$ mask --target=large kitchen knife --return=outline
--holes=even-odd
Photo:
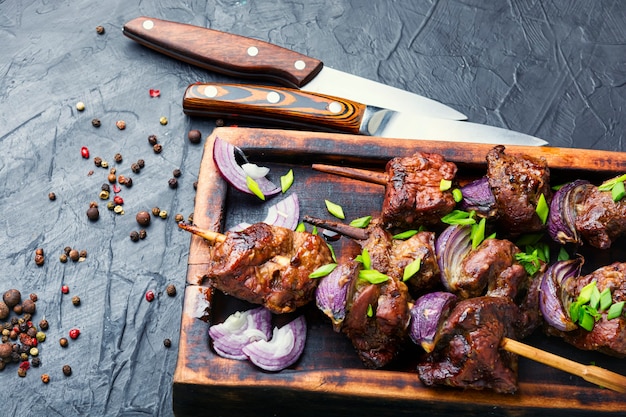
[[[437,101],[403,90],[324,66],[321,61],[263,41],[201,27],[143,16],[133,19],[124,25],[123,34],[143,45],[182,61],[210,70],[244,78],[276,83],[310,92],[333,95],[384,108],[427,116],[458,120],[467,120],[465,115]]]
[[[426,117],[407,112],[400,112],[367,105],[341,98],[282,87],[216,83],[197,83],[191,85],[186,89],[183,100],[183,110],[187,115],[196,116],[250,119],[272,124],[284,124],[301,127],[358,134],[406,139],[416,139],[513,145],[541,146],[548,144],[544,140],[525,134],[506,129],[471,122]]]

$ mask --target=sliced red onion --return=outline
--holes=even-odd
[[[209,334],[213,342],[213,347],[220,356],[231,359],[246,360],[247,357],[243,350],[246,345],[259,340],[268,340],[271,334],[271,312],[267,309],[263,307],[253,309],[241,312],[236,312],[231,315],[222,323],[214,325],[209,328]]]
[[[455,282],[460,275],[462,265],[462,261],[472,249],[471,234],[471,226],[451,225],[444,230],[437,239],[435,243],[435,251],[441,273],[441,278],[442,282],[447,289],[453,291],[456,289]]]
[[[466,211],[474,211],[483,217],[493,217],[496,213],[497,210],[495,204],[496,202],[490,186],[487,177],[483,177],[470,183],[461,188],[463,198],[460,204],[460,209]]]
[[[409,329],[409,335],[411,339],[415,344],[420,345],[428,354],[434,350],[436,343],[436,337],[440,324],[448,315],[453,306],[456,302],[457,298],[454,294],[447,292],[440,291],[426,294],[417,299],[410,311],[411,319]]]
[[[559,261],[549,266],[543,274],[538,278],[542,280],[540,286],[539,306],[545,321],[551,326],[561,331],[572,331],[578,327],[569,317],[568,311],[569,307],[563,299],[561,290],[563,282],[569,279],[574,279],[579,276],[583,261],[581,257],[577,257],[566,261]]]
[[[279,371],[292,365],[298,360],[304,349],[307,330],[306,321],[304,316],[300,316],[280,328],[275,327],[272,336],[270,340],[261,340],[248,344],[243,348],[243,352],[247,355],[251,362],[262,369],[269,371]]]
[[[240,166],[247,175],[256,180],[260,178],[264,177],[269,174],[270,169],[267,167],[261,167],[255,164],[251,163],[245,163]]]
[[[316,305],[324,314],[330,318],[335,331],[339,331],[346,315],[346,307],[348,294],[358,270],[360,263],[353,261],[341,264],[328,275],[321,279],[316,290]]]
[[[587,180],[576,180],[565,185],[555,192],[551,201],[549,215],[547,222],[549,234],[553,240],[562,244],[571,243],[580,244],[581,241],[575,226],[576,214],[576,207],[581,193],[589,183]]]
[[[269,207],[265,219],[261,222],[274,226],[278,226],[290,229],[291,230],[295,230],[298,224],[300,212],[299,205],[299,200],[296,193],[293,193],[276,204]],[[232,231],[241,231],[250,226],[250,223],[243,222],[229,229]]]
[[[237,162],[235,155],[236,148],[228,142],[216,136],[213,147],[213,158],[216,166],[222,177],[231,185],[236,189],[247,194],[253,194],[249,188],[246,181],[247,175],[243,169]],[[255,179],[260,189],[265,196],[270,196],[275,195],[281,192],[281,188],[274,184],[265,177]]]

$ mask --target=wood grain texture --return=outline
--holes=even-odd
[[[182,319],[180,348],[173,389],[175,415],[203,415],[208,409],[217,415],[263,416],[314,415],[414,415],[425,412],[433,416],[442,416],[460,412],[464,415],[529,416],[546,414],[555,416],[620,415],[626,407],[623,395],[595,386],[568,374],[520,357],[519,392],[513,395],[502,395],[489,392],[423,387],[414,368],[420,351],[409,347],[394,365],[385,370],[368,370],[361,365],[347,338],[333,331],[330,324],[313,305],[302,308],[309,326],[306,350],[297,364],[281,372],[269,373],[259,370],[249,363],[221,358],[210,349],[207,323],[223,321],[228,314],[250,306],[202,286],[201,278],[209,244],[200,239],[192,239],[189,259],[188,282]],[[290,167],[295,170],[295,190],[301,198],[301,213],[324,217],[323,199],[330,196],[337,202],[343,203],[350,218],[373,213],[380,209],[382,186],[313,171],[311,163],[332,163],[381,170],[387,160],[394,156],[409,155],[417,150],[440,153],[460,165],[459,176],[480,176],[484,171],[484,157],[491,145],[465,144],[394,140],[358,136],[262,129],[218,128],[206,141],[200,174],[194,219],[199,224],[218,232],[247,217],[262,216],[263,206],[237,193],[230,192],[215,172],[211,154],[213,139],[219,137],[239,147],[255,162],[264,162],[279,174]],[[626,154],[583,150],[510,146],[507,153],[523,153],[546,158],[555,174],[564,178],[582,172],[599,180],[626,170]],[[622,361],[593,352],[581,352],[555,338],[548,338],[539,332],[524,342],[582,363],[593,363],[624,375],[626,366]],[[591,265],[624,255],[624,249],[616,248],[589,259]]]
[[[134,19],[125,24],[123,33],[128,37],[148,47],[184,62],[214,71],[240,77],[272,81],[293,87],[299,87],[305,84],[318,74],[323,65],[321,61],[263,41],[228,33],[192,25],[143,16]],[[255,53],[251,53],[249,48],[256,48]],[[296,61],[300,61],[302,66],[295,66]]]

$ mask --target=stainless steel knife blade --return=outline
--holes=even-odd
[[[344,97],[354,101],[398,111],[407,111],[425,116],[457,120],[467,120],[466,116],[454,109],[439,102],[417,94],[324,66],[321,61],[267,42],[197,26],[143,16],[133,19],[124,25],[123,34],[145,46],[182,61],[210,70],[235,76],[268,82],[273,82],[307,91]]]
[[[183,99],[183,111],[190,116],[220,117],[235,119],[239,118],[260,121],[266,123],[358,134],[405,139],[414,139],[513,145],[538,146],[547,145],[546,141],[523,133],[492,126],[462,121],[427,117],[408,111],[397,111],[368,105],[328,95],[306,92],[296,89],[281,87],[218,83],[196,83],[187,87]]]

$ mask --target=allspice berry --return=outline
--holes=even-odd
[[[201,139],[201,133],[199,130],[195,129],[188,131],[188,138],[191,143],[195,144],[200,143]]]
[[[76,262],[79,260],[80,256],[79,252],[75,249],[72,249],[69,254],[69,258],[73,261]]]
[[[136,216],[136,220],[139,225],[143,227],[146,227],[150,225],[151,219],[150,215],[151,214],[146,211],[139,211]]]
[[[29,314],[33,315],[36,311],[36,303],[32,300],[30,298],[26,299],[22,302],[22,309],[23,313]]]
[[[9,316],[10,312],[10,310],[9,308],[4,301],[0,301],[0,320],[4,320],[5,319]]]
[[[3,296],[3,300],[7,307],[12,308],[21,302],[21,294],[19,290],[15,289],[11,289],[7,291],[6,291]]]
[[[0,344],[0,358],[5,359],[10,358],[13,351],[13,345],[10,343],[4,343]]]
[[[99,211],[97,206],[93,206],[93,205],[87,209],[86,214],[89,220],[93,222],[97,221],[99,218]]]
[[[169,284],[166,288],[167,295],[170,296],[175,296],[177,292],[175,285],[171,284]]]
[[[64,365],[62,369],[64,375],[66,376],[70,376],[72,374],[72,370],[70,366],[68,365]]]

